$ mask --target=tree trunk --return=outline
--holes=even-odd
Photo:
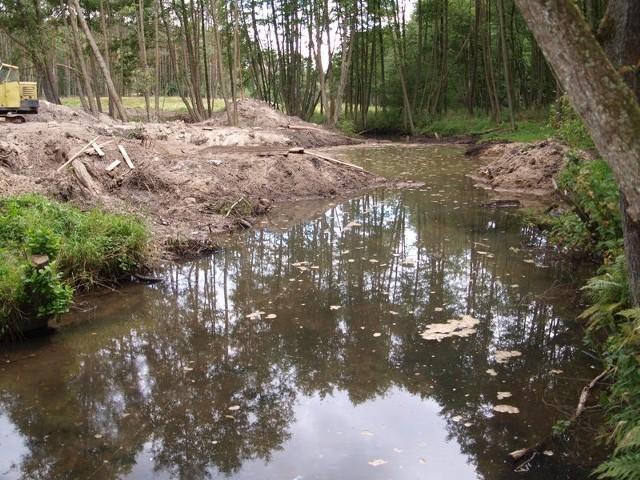
[[[512,77],[511,73],[510,58],[508,50],[508,46],[506,36],[505,19],[504,4],[504,0],[497,0],[499,21],[501,46],[504,72],[505,78],[505,87],[507,98],[508,110],[511,130],[516,130],[516,126],[514,114],[513,99]]]
[[[619,187],[624,207],[622,216],[626,215],[625,230],[633,230],[625,233],[625,251],[628,262],[631,293],[635,307],[640,305],[639,262],[633,247],[629,245],[630,241],[638,245],[638,227],[640,223],[640,108],[634,94],[615,71],[578,10],[571,0],[515,0],[549,63],[553,68],[569,99],[590,133],[600,153],[610,166]]]
[[[122,120],[126,122],[128,121],[128,117],[113,83],[109,70],[105,62],[93,37],[85,19],[78,0],[72,0],[72,2],[86,37],[101,69],[105,79],[109,93],[110,98],[112,99]]]
[[[86,96],[87,104],[89,108],[88,112],[93,115],[97,115],[98,109],[94,94],[90,76],[86,65],[80,40],[80,36],[77,25],[77,18],[78,16],[74,10],[69,10],[70,18],[69,22],[71,27],[71,31],[76,54],[77,62],[83,82],[83,91]]]
[[[144,15],[144,0],[138,0],[137,18],[139,55],[140,64],[142,72],[142,86],[146,110],[147,121],[151,121],[150,110],[150,97],[149,90],[150,74],[147,56],[147,51],[145,34]]]
[[[637,100],[640,100],[640,43],[637,37],[637,33],[640,29],[640,3],[636,0],[610,0],[607,10],[598,34],[608,58],[635,94]],[[632,219],[627,213],[629,204],[625,195],[621,193],[620,199],[622,222],[630,281],[630,285],[640,285],[640,223]],[[630,290],[635,294],[634,301],[636,305],[640,304],[638,288]]]

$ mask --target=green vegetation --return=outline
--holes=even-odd
[[[180,97],[166,96],[160,97],[160,111],[167,112],[187,113],[187,109],[184,103]],[[146,108],[144,97],[138,96],[131,96],[129,97],[122,97],[122,102],[126,108],[134,110],[145,110]],[[62,104],[69,107],[78,108],[83,108],[79,97],[75,96],[73,97],[65,97],[61,98]],[[213,111],[219,111],[223,110],[224,106],[223,100],[219,99],[214,99]],[[103,107],[108,105],[108,97],[101,97],[101,103]]]
[[[602,399],[607,417],[607,424],[602,435],[603,440],[615,446],[612,456],[593,472],[599,478],[640,479],[640,308],[632,308],[625,258],[623,252],[623,237],[619,207],[618,189],[608,166],[603,160],[583,161],[574,153],[570,153],[567,165],[557,178],[558,188],[572,208],[560,216],[547,218],[550,240],[566,248],[601,260],[604,264],[598,275],[590,279],[583,289],[589,306],[580,317],[587,323],[585,341],[600,354],[612,384]],[[566,102],[562,102],[560,110],[562,121],[557,123],[559,137],[566,143],[575,147],[589,147],[593,145],[583,125]]]
[[[582,162],[575,153],[569,155],[569,162],[557,178],[558,189],[572,206],[572,210],[559,216],[548,216],[551,225],[550,236],[555,243],[564,246],[573,251],[577,251],[608,262],[622,252],[623,246],[618,194],[617,188],[609,166],[602,160]]]
[[[603,268],[600,275],[590,279],[585,288],[592,306],[583,313],[582,317],[588,320],[588,341],[602,349],[602,358],[614,382],[603,400],[606,411],[608,430],[603,436],[606,441],[612,442],[615,446],[612,456],[593,471],[599,478],[632,479],[640,479],[640,308],[629,308],[630,302],[624,256],[620,255],[614,263]]]
[[[553,115],[549,122],[554,127],[555,135],[565,143],[576,148],[587,149],[594,148],[594,144],[589,133],[584,124],[578,116],[573,108],[568,101],[567,97],[563,96],[559,102],[555,106],[555,110]]]
[[[133,273],[135,269],[144,259],[147,253],[148,232],[145,226],[135,217],[107,214],[97,207],[88,212],[82,212],[74,207],[53,202],[36,195],[0,198],[0,337],[16,334],[25,322],[34,318],[45,318],[67,311],[72,299],[73,289],[86,289],[96,285],[115,282]],[[33,256],[47,256],[49,261],[39,265],[33,262]]]

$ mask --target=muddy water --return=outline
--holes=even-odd
[[[107,295],[88,298],[67,321],[77,323],[51,338],[0,349],[0,477],[46,479],[193,479],[216,478],[247,479],[571,479],[586,478],[590,452],[582,443],[553,444],[518,474],[504,461],[506,453],[535,443],[574,406],[582,384],[594,375],[594,364],[583,350],[580,333],[572,322],[577,312],[572,282],[581,280],[575,268],[557,262],[539,237],[512,212],[480,207],[486,197],[462,175],[475,166],[455,148],[385,148],[352,149],[349,160],[386,175],[425,182],[411,190],[380,190],[340,204],[313,202],[275,210],[260,229],[224,239],[225,249],[215,256],[167,268],[163,284],[151,286],[133,285]],[[428,325],[463,318],[478,319],[474,333],[432,340],[421,337]],[[507,405],[515,413],[497,412],[497,405]],[[510,358],[495,356],[500,351],[513,352]]]

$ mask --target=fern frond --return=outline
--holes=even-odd
[[[621,439],[616,448],[614,453],[617,453],[621,451],[631,449],[635,447],[640,447],[640,425],[636,425],[623,436],[625,437]],[[638,466],[640,469],[640,464]]]
[[[628,309],[618,312],[618,315],[622,316],[631,321],[636,321],[640,322],[640,308],[631,308],[633,309]]]
[[[640,451],[636,451],[625,455],[615,456],[598,466],[593,473],[597,475],[599,479],[612,478],[618,480],[640,480]]]

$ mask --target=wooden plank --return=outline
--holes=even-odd
[[[359,170],[363,171],[365,170],[361,167],[347,162],[341,161],[336,159],[317,152],[309,150],[307,150],[303,153],[307,153],[307,154],[316,156],[327,161],[331,162]]]
[[[118,145],[118,147],[125,161],[131,170],[135,168],[130,158],[123,145]]]
[[[86,150],[93,142],[97,141],[100,136],[97,136],[96,138],[92,140],[88,143],[80,150],[64,163],[56,170],[58,172],[68,165],[69,164],[76,158]]]
[[[105,154],[104,152],[96,142],[92,142],[91,144],[97,154],[101,157],[105,156]]]
[[[104,169],[107,171],[111,171],[117,167],[121,162],[120,160],[116,160],[113,162]]]
[[[301,130],[316,131],[324,133],[331,133],[326,130],[317,127],[302,125],[288,125],[288,129]]]

